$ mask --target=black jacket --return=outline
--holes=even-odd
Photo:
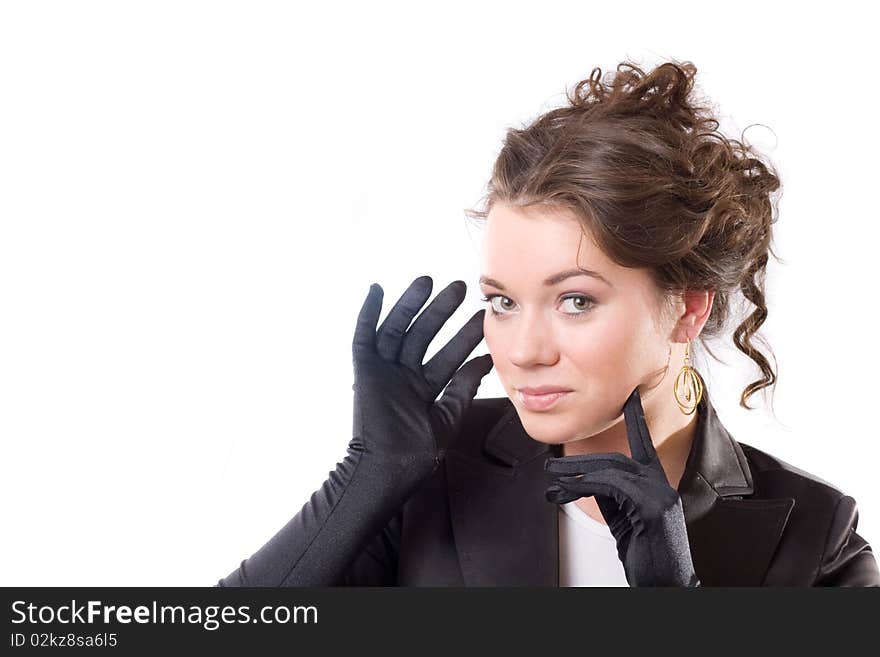
[[[475,398],[455,444],[433,475],[410,497],[383,530],[366,545],[338,582],[344,586],[558,586],[558,505],[544,499],[550,476],[543,470],[546,457],[560,455],[557,448],[534,440],[526,433],[509,398]],[[826,482],[760,450],[733,439],[718,418],[706,390],[699,405],[695,437],[679,487],[695,570],[703,586],[880,586],[880,573],[870,546],[857,532],[858,514],[855,500]]]

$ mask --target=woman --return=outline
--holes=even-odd
[[[694,65],[667,62],[647,74],[627,62],[605,83],[598,68],[578,84],[566,107],[551,110],[523,130],[510,130],[494,168],[486,210],[471,213],[487,222],[480,283],[490,312],[478,311],[428,363],[422,364],[429,343],[465,298],[464,282],[451,283],[416,317],[433,290],[429,276],[417,278],[376,330],[384,291],[373,284],[360,312],[354,338],[354,429],[347,456],[292,520],[234,572],[218,582],[220,586],[442,585],[627,586],[879,586],[880,574],[870,546],[857,533],[858,513],[854,499],[825,481],[731,437],[718,418],[699,374],[690,367],[692,340],[724,336],[737,292],[756,307],[732,333],[734,344],[758,365],[763,376],[744,390],[739,403],[775,382],[776,374],[751,340],[767,316],[763,280],[771,244],[772,194],[780,179],[749,148],[716,132],[718,122],[693,100]],[[473,400],[481,380],[494,365],[508,397]],[[485,336],[490,354],[463,362]]]

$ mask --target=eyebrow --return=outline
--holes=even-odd
[[[550,276],[543,281],[544,286],[553,286],[569,278],[580,276],[589,276],[600,280],[612,287],[614,287],[609,281],[596,271],[585,269],[571,269]],[[480,284],[485,284],[490,285],[504,291],[507,289],[501,283],[491,277],[481,276],[479,280]]]

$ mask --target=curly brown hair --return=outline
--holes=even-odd
[[[694,82],[697,68],[690,62],[671,60],[646,73],[630,60],[618,64],[616,73],[604,76],[598,66],[567,95],[568,105],[550,110],[521,129],[508,129],[488,183],[483,210],[465,209],[468,217],[485,220],[496,201],[516,207],[543,205],[571,210],[609,258],[623,266],[648,269],[662,298],[668,301],[687,289],[715,291],[714,304],[698,341],[717,360],[703,338],[723,335],[736,291],[756,307],[733,331],[733,344],[760,367],[761,378],[746,385],[739,404],[750,411],[749,396],[776,383],[777,374],[764,355],[752,344],[755,337],[773,353],[765,339],[755,334],[767,318],[764,285],[769,254],[779,261],[772,249],[772,225],[776,220],[776,200],[770,196],[781,187],[776,170],[741,141],[728,138],[717,131],[719,124],[704,100],[696,98]]]

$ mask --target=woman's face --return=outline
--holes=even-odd
[[[566,211],[531,208],[524,210],[496,203],[488,215],[482,254],[481,290],[488,299],[483,331],[496,371],[529,436],[548,445],[569,442],[594,435],[614,424],[621,416],[624,403],[637,385],[655,386],[669,360],[671,327],[662,327],[656,287],[645,269],[626,268],[613,263],[584,234],[580,223]],[[571,390],[547,410],[529,410],[520,396],[519,387],[560,386]],[[577,268],[593,270],[597,276],[581,274],[550,281],[557,275]]]

